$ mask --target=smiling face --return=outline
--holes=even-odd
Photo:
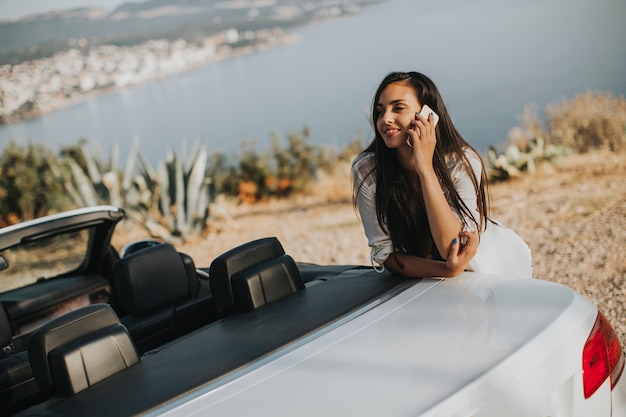
[[[375,107],[376,111],[376,128],[388,148],[399,148],[403,146],[407,146],[406,141],[408,137],[407,131],[410,127],[413,120],[415,120],[415,112],[420,110],[421,106],[416,96],[415,90],[409,85],[402,83],[391,83],[384,88],[380,95]]]

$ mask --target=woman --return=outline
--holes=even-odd
[[[385,267],[394,273],[410,277],[455,277],[465,270],[507,274],[511,276],[532,277],[532,266],[529,248],[514,232],[489,219],[488,211],[486,174],[480,156],[462,137],[453,124],[438,89],[428,77],[416,72],[395,72],[386,76],[378,87],[373,101],[372,118],[375,129],[375,140],[353,161],[354,203],[358,209],[371,250],[371,257],[374,267],[381,272]]]

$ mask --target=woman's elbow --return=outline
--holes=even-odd
[[[404,268],[404,264],[400,263],[397,259],[397,255],[391,254],[384,262],[383,264],[386,269],[390,272],[394,274],[400,275],[404,275],[403,272]]]

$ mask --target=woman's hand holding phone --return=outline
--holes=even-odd
[[[423,105],[419,113],[420,114],[424,116],[429,122],[432,117],[433,123],[433,128],[437,126],[439,119],[439,118],[438,114],[433,111],[427,104]]]
[[[407,143],[413,150],[417,170],[432,163],[436,142],[436,137],[435,128],[439,120],[439,116],[427,105],[423,105],[420,111],[415,113],[415,119],[412,123],[412,129],[414,133],[408,132]]]
[[[433,128],[436,127],[439,120],[439,116],[427,105],[423,105],[420,112],[415,112],[415,120],[418,121],[420,113],[425,117],[427,122],[430,123],[431,118],[433,122]],[[412,148],[413,146],[412,139],[410,135],[407,139],[407,144]],[[415,131],[419,134],[417,131],[417,124],[414,124],[413,129]]]

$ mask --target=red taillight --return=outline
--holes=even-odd
[[[583,375],[583,385],[585,398],[590,398],[610,375],[611,381],[611,390],[618,381],[623,371],[625,358],[618,338],[610,324],[601,312],[599,312],[593,328],[584,346],[582,359]]]

